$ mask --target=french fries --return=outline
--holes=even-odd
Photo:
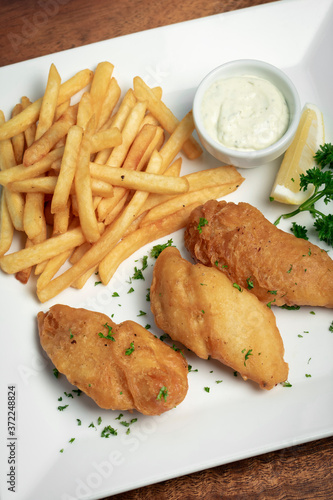
[[[55,65],[51,64],[44,95],[33,103],[23,95],[20,103],[16,104],[8,121],[0,114],[0,182],[2,186],[0,222],[0,267],[4,272],[15,275],[24,284],[35,275],[37,296],[41,302],[50,300],[68,287],[80,289],[94,273],[98,273],[100,282],[107,285],[121,262],[145,244],[184,227],[192,210],[198,205],[211,198],[218,198],[235,190],[244,180],[233,166],[223,166],[181,176],[182,152],[190,159],[196,159],[203,150],[193,137],[194,124],[191,110],[180,121],[163,102],[161,87],[149,88],[139,76],[134,78],[133,87],[126,90],[122,96],[121,89],[113,74],[114,66],[106,61],[98,64],[95,71],[82,70],[63,83]],[[25,234],[25,247],[11,253],[15,230]]]

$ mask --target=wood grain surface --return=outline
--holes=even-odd
[[[268,3],[275,0],[166,0],[157,2],[156,0],[36,0],[0,0],[0,66],[6,65],[71,48],[140,31],[247,7]],[[327,438],[210,469],[110,497],[106,500],[170,500],[265,499],[288,500],[295,499],[306,500],[333,499],[333,438]]]

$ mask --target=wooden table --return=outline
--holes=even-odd
[[[2,0],[0,6],[0,66],[7,65],[51,53],[139,31],[246,7],[267,3],[273,0],[165,0],[161,3],[154,0],[122,0],[111,2],[107,0],[45,0],[41,1],[29,0]],[[206,500],[229,499],[333,499],[333,438],[328,438],[207,470],[107,498],[107,500],[146,500],[150,499],[169,500],[192,500],[196,498]]]

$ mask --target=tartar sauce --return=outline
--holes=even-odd
[[[285,98],[277,87],[267,80],[253,76],[242,76],[216,80],[206,92],[203,99],[201,111],[204,125],[210,136],[228,148],[242,150],[258,150],[269,146],[279,140],[286,131],[289,120],[289,111]]]

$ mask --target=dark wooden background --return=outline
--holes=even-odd
[[[0,66],[16,63],[21,61],[75,47],[143,30],[270,2],[274,0],[124,0],[0,0]],[[333,499],[333,438],[327,438],[221,466],[110,497],[106,500],[186,500],[251,499],[306,500]]]

